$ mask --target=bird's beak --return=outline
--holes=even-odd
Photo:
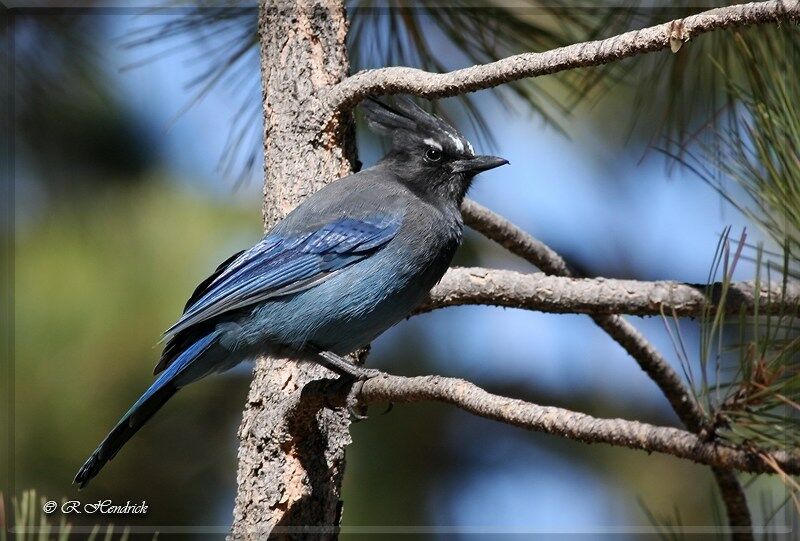
[[[499,157],[487,155],[480,155],[469,159],[456,161],[452,163],[452,169],[454,173],[470,173],[475,174],[495,168],[509,163],[507,160]]]

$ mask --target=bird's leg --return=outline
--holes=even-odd
[[[374,369],[366,368],[352,364],[342,357],[329,351],[321,351],[317,353],[321,359],[319,363],[341,376],[345,376],[357,381],[363,381],[381,375],[381,371]]]
[[[358,403],[358,397],[363,386],[364,381],[381,374],[380,370],[366,368],[352,364],[342,357],[326,350],[318,353],[322,364],[339,375],[339,380],[335,383],[340,384],[349,385],[349,388],[346,399],[346,405],[349,412],[356,421],[366,419],[366,406],[360,406]]]

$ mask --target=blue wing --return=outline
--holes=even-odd
[[[377,216],[370,219],[341,218],[326,224],[315,230],[293,237],[270,235],[252,248],[235,257],[227,267],[220,267],[212,277],[204,282],[192,296],[182,317],[165,332],[165,338],[170,339],[192,327],[227,312],[248,306],[269,299],[298,292],[310,288],[342,269],[367,257],[387,244],[396,234],[401,223],[398,218]]]

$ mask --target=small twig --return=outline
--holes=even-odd
[[[531,310],[550,313],[623,314],[642,316],[660,315],[662,308],[668,309],[677,316],[698,316],[709,306],[705,293],[706,285],[664,281],[651,282],[600,278],[576,278],[546,275],[541,273],[527,274],[506,270],[479,268],[451,268],[431,292],[427,301],[416,309],[414,313],[422,313],[446,307],[466,305],[488,305]],[[755,294],[753,281],[728,284],[725,309],[728,314],[753,314],[758,301],[758,313],[762,315],[770,313],[789,313],[800,315],[800,285],[792,282],[784,292],[782,284],[759,284],[759,296]],[[719,296],[724,284],[716,283],[711,286],[712,301]]]
[[[603,419],[561,408],[539,405],[524,401],[492,394],[468,381],[438,376],[403,377],[382,373],[363,382],[356,396],[362,405],[381,403],[410,403],[434,401],[450,404],[475,415],[525,429],[559,436],[586,443],[604,443],[620,447],[667,454],[725,470],[733,469],[751,473],[776,473],[775,465],[779,465],[781,471],[792,475],[800,473],[800,455],[779,451],[756,450],[710,441],[704,441],[695,434],[678,428],[658,426],[631,420],[617,419]],[[305,407],[314,407],[326,400],[330,407],[343,407],[346,403],[349,389],[320,382],[318,387],[306,388]]]

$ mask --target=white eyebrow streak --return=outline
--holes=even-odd
[[[442,146],[437,142],[432,139],[428,138],[425,138],[423,142],[428,145],[436,148],[441,151],[443,150]]]
[[[463,152],[464,148],[462,141],[457,137],[449,133],[448,134],[448,135],[451,139],[455,145],[458,151],[459,152]]]
[[[472,145],[469,141],[466,141],[467,149],[469,153],[469,154],[474,156],[474,149]]]

